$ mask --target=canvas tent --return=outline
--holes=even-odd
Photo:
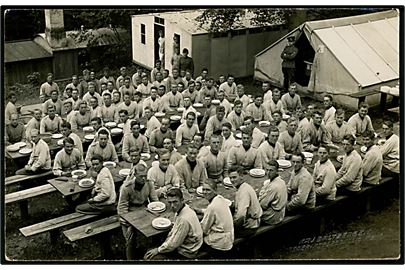
[[[301,25],[283,37],[255,56],[254,78],[258,80],[266,80],[278,85],[283,82],[283,78],[280,55],[287,43],[287,37],[291,35],[296,36],[296,45],[299,50],[296,60],[296,81],[306,90],[314,93],[315,98],[325,93],[332,94],[337,104],[343,104],[353,109],[357,108],[357,99],[348,96],[359,91],[371,91],[379,88],[384,85],[393,86],[399,84],[399,11],[395,10],[363,15],[326,20],[305,22]],[[367,97],[366,101],[372,106],[378,104],[380,95],[376,94]]]

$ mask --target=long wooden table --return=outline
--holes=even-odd
[[[166,200],[162,198],[162,200],[167,206],[165,211],[161,213],[157,214],[149,212],[146,207],[139,207],[132,211],[123,215],[122,218],[126,220],[130,224],[138,231],[142,233],[147,238],[153,237],[168,232],[170,228],[163,230],[158,230],[152,227],[152,221],[157,217],[164,217],[170,219],[173,223],[174,219],[174,214],[168,206]],[[206,209],[209,203],[206,199],[199,195],[195,193],[190,193],[191,196],[187,198],[186,203],[193,208],[201,209]],[[245,181],[251,185],[258,194],[264,182],[268,177],[266,176],[258,178],[253,177],[248,174],[244,176]],[[224,186],[221,182],[218,186],[218,193],[230,200],[234,201],[236,190],[236,188]],[[287,182],[289,181],[292,169],[292,167],[289,168],[280,173],[281,177]]]
[[[84,188],[79,186],[78,181],[73,181],[73,177],[67,177],[68,181],[62,181],[58,180],[59,177],[56,178],[48,180],[48,183],[55,187],[62,195],[64,197],[68,197],[73,195],[82,193],[91,190],[93,187]],[[125,180],[125,177],[120,175],[119,172],[122,169],[126,169],[131,167],[131,164],[127,162],[123,161],[119,162],[115,168],[111,167],[109,167],[111,173],[113,177],[115,183],[117,183],[121,182]],[[84,178],[88,178],[88,177],[90,170],[87,170],[87,176]]]

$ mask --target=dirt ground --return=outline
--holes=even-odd
[[[399,223],[399,199],[394,199],[383,209],[368,213],[355,219],[336,224],[326,234],[297,240],[292,243],[287,243],[271,254],[264,254],[259,259],[282,260],[307,259],[350,259],[393,258],[397,257],[399,253],[400,228]],[[8,259],[13,260],[94,260],[101,257],[101,251],[98,243],[95,239],[83,240],[72,244],[61,233],[56,245],[50,245],[49,234],[42,234],[26,238],[17,229],[68,213],[66,201],[57,193],[49,195],[33,199],[29,203],[31,217],[23,221],[19,216],[18,204],[13,204],[5,208],[4,215],[5,227],[5,252]],[[120,230],[114,230],[112,241],[113,259],[120,260],[125,259],[124,240]],[[373,124],[376,130],[381,128],[382,119],[378,111],[371,110],[370,114],[373,120]],[[259,86],[252,83],[250,79],[246,79],[245,87],[248,94],[254,93]],[[303,98],[303,106],[313,101]],[[347,112],[346,118],[350,117],[354,112]]]

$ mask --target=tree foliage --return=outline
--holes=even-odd
[[[251,25],[262,26],[272,24],[287,24],[287,26],[290,30],[296,26],[288,25],[292,18],[299,12],[305,11],[307,15],[301,23],[307,20],[318,20],[357,15],[385,10],[388,9],[378,8],[306,8],[302,9],[288,8],[250,8],[246,9],[238,8],[231,8],[227,9],[205,9],[200,16],[196,19],[199,23],[201,27],[207,27],[212,32],[224,32],[236,29],[241,26],[242,19],[250,19]]]

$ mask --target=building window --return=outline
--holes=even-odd
[[[155,23],[159,24],[164,25],[164,19],[163,18],[155,17],[154,18]]]
[[[141,42],[142,44],[146,44],[146,28],[144,24],[141,24]]]

